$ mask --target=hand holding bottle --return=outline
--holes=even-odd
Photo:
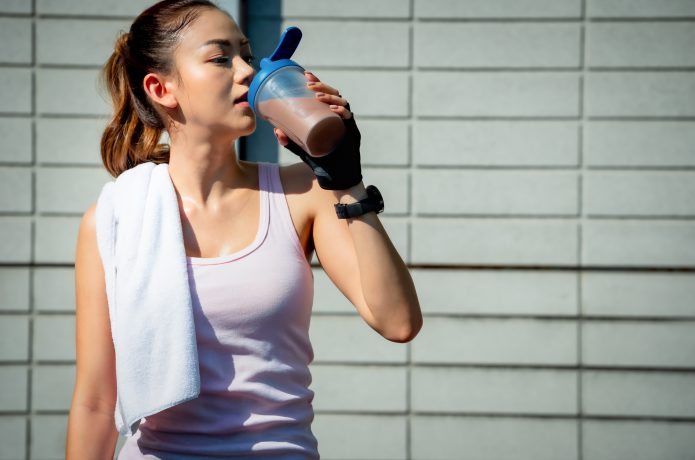
[[[361,136],[349,104],[346,99],[341,96],[338,90],[322,82],[310,72],[304,71],[311,89],[315,91],[318,99],[329,105],[330,109],[337,113],[343,121],[345,128],[345,133],[339,143],[329,154],[319,157],[313,157],[305,151],[279,128],[273,129],[280,144],[301,158],[314,172],[321,188],[331,190],[344,190],[362,182],[360,148]]]

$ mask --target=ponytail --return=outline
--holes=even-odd
[[[144,162],[153,161],[157,163],[169,162],[169,147],[165,144],[159,144],[159,140],[165,127],[157,117],[148,124],[144,123],[138,113],[137,103],[131,89],[126,70],[127,43],[129,34],[124,33],[117,39],[114,51],[102,69],[102,81],[105,82],[111,97],[114,110],[113,116],[107,125],[101,137],[101,155],[103,164],[113,177],[117,177],[124,171]]]

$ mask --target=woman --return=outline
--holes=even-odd
[[[337,288],[350,300],[366,323],[388,340],[404,343],[413,339],[421,327],[422,317],[412,279],[374,211],[349,219],[337,219],[334,203],[353,203],[367,197],[362,181],[342,190],[319,184],[307,156],[280,130],[274,130],[279,142],[305,160],[289,166],[237,160],[233,140],[252,133],[256,125],[255,114],[243,101],[254,74],[250,45],[230,15],[206,0],[164,0],[143,11],[116,43],[116,49],[104,67],[104,76],[114,102],[114,116],[102,135],[102,160],[113,177],[144,162],[167,163],[178,199],[195,314],[201,381],[201,396],[144,418],[135,435],[127,439],[118,459],[145,458],[185,459],[264,455],[285,459],[319,459],[317,443],[311,431],[313,393],[308,365],[314,357],[307,333],[314,293],[310,262],[314,248],[322,266]],[[114,355],[103,270],[96,239],[95,203],[84,213],[79,230],[76,259],[77,377],[68,421],[67,458],[111,458],[119,434],[113,429],[116,394]],[[346,162],[342,167],[359,171],[359,135],[346,99],[334,88],[307,71],[307,83],[321,101],[353,127],[352,141],[328,155]],[[157,145],[165,129],[171,144]]]

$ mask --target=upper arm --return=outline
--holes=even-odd
[[[79,226],[75,263],[76,327],[76,381],[72,403],[87,406],[93,409],[113,413],[116,401],[115,353],[112,340],[104,271],[97,245],[95,212],[96,202],[84,214]]]
[[[314,186],[312,190],[315,211],[313,229],[313,239],[317,257],[323,269],[335,285],[355,307],[358,312],[367,324],[381,334],[377,326],[377,322],[367,304],[363,293],[357,256],[352,237],[346,220],[337,218],[334,205],[338,201],[332,191],[322,189],[314,179]]]

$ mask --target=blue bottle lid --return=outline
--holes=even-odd
[[[249,89],[247,98],[251,109],[255,112],[257,112],[255,105],[257,93],[265,80],[278,69],[289,66],[296,66],[303,70],[305,69],[290,58],[297,48],[302,37],[302,31],[297,27],[290,25],[282,34],[276,48],[270,57],[261,59],[260,64],[260,69],[252,81]]]

